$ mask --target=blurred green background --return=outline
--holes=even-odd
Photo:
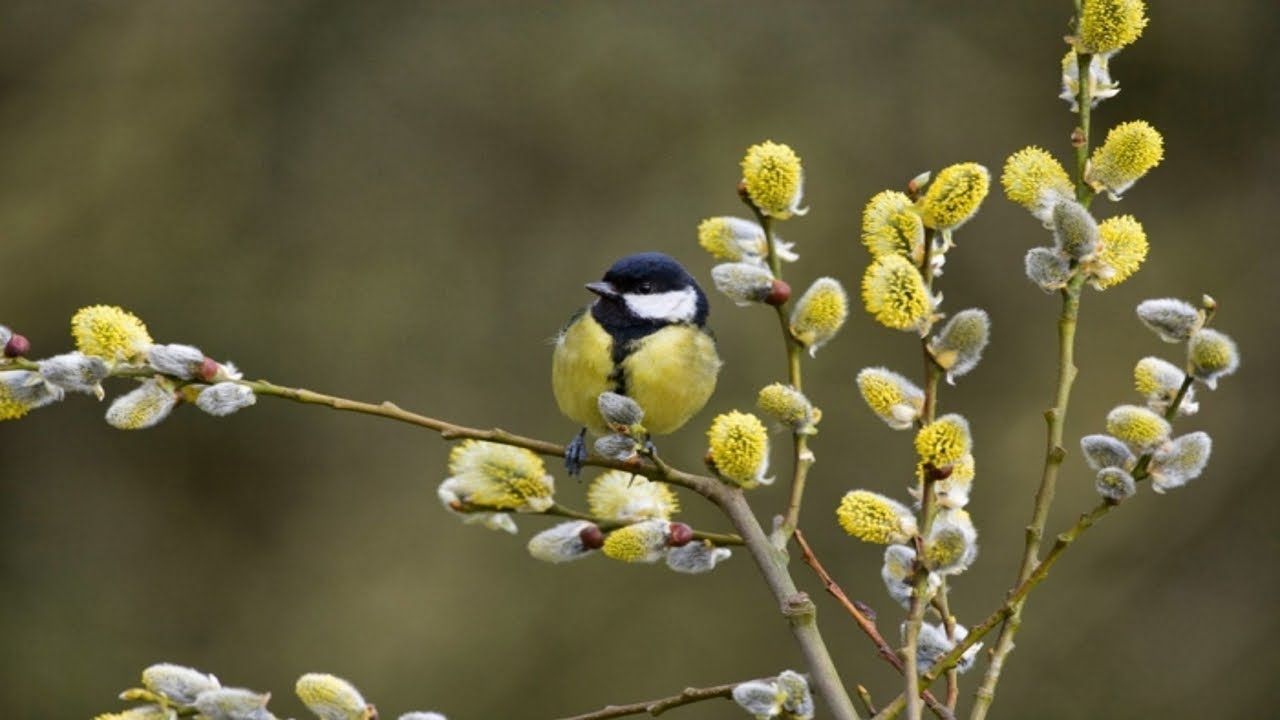
[[[704,216],[743,212],[733,192],[743,148],[766,137],[792,144],[805,160],[809,214],[782,227],[803,255],[788,275],[798,289],[825,273],[855,289],[867,258],[856,237],[861,206],[875,192],[955,161],[976,160],[997,171],[1010,151],[1036,143],[1067,159],[1072,118],[1056,95],[1070,2],[876,0],[856,3],[416,3],[225,2],[5,3],[0,32],[0,317],[47,355],[69,348],[67,320],[76,307],[105,301],[134,309],[161,341],[194,343],[256,376],[564,441],[574,432],[550,399],[548,340],[614,258],[648,248],[676,254],[706,283],[712,262],[695,244],[694,227]],[[452,719],[552,717],[800,666],[799,654],[745,553],[701,578],[595,560],[558,568],[529,560],[523,542],[544,521],[524,518],[519,539],[462,525],[436,504],[448,446],[433,435],[399,425],[271,400],[224,421],[185,408],[153,431],[120,433],[102,423],[104,407],[80,396],[0,430],[0,692],[8,718],[78,718],[120,707],[113,697],[152,661],[176,661],[216,672],[224,683],[274,691],[280,716],[305,714],[291,694],[293,678],[312,669],[350,676],[389,717],[414,707],[447,712]],[[1117,121],[1145,117],[1165,133],[1167,160],[1119,205],[1099,200],[1098,214],[1135,213],[1153,244],[1144,270],[1111,292],[1086,294],[1068,437],[1099,431],[1111,405],[1132,401],[1130,367],[1142,355],[1178,353],[1139,327],[1131,309],[1143,297],[1216,295],[1220,326],[1240,340],[1245,364],[1180,428],[1209,430],[1217,444],[1206,476],[1163,498],[1144,491],[1074,548],[1033,600],[995,706],[997,718],[1262,717],[1275,711],[1278,618],[1275,440],[1277,263],[1273,249],[1280,125],[1279,9],[1271,0],[1210,2],[1156,2],[1146,35],[1112,63],[1125,91],[1096,111],[1098,138]],[[995,321],[988,361],[941,397],[943,410],[965,412],[974,424],[980,469],[971,509],[984,538],[980,561],[954,584],[953,606],[965,624],[984,618],[1012,579],[1042,455],[1043,411],[1052,395],[1056,302],[1022,277],[1023,252],[1049,239],[1033,218],[995,193],[961,234],[941,282],[948,310],[985,306]],[[890,636],[899,616],[878,580],[880,550],[841,536],[831,512],[843,492],[858,486],[901,495],[912,463],[909,433],[892,433],[862,407],[852,376],[868,364],[918,373],[918,345],[855,312],[842,335],[807,365],[807,385],[826,412],[803,526],[846,590],[877,608]],[[698,467],[712,413],[751,404],[755,390],[785,370],[771,313],[714,299],[712,319],[727,364],[711,406],[663,449],[678,465]],[[899,682],[800,565],[845,678],[889,700]],[[1095,501],[1091,475],[1073,451],[1050,525],[1059,530]],[[763,516],[782,508],[786,483],[752,494]],[[688,519],[713,530],[724,526],[696,497],[685,498]],[[723,702],[684,710],[679,717],[742,718]],[[564,501],[581,505],[581,486],[556,471]]]

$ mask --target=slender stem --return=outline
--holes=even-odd
[[[924,615],[929,603],[925,595],[928,591],[928,569],[923,566],[923,537],[927,537],[935,511],[934,477],[927,470],[922,482],[921,530],[916,539],[916,576],[908,616],[904,640],[903,657],[905,673],[905,685],[904,694],[907,699],[907,717],[911,720],[918,720],[922,715],[922,701],[920,695],[918,660],[918,638]]]
[[[793,432],[793,474],[788,504],[783,520],[776,531],[774,541],[778,548],[785,548],[787,542],[797,527],[809,469],[814,461],[814,456],[807,446],[808,435],[800,432]],[[789,384],[798,391],[803,391],[802,372],[802,346],[791,333],[789,315],[790,301],[775,306],[786,353]],[[782,264],[777,248],[777,241],[772,228],[772,218],[764,215],[747,199],[747,204],[752,210],[765,234],[768,250],[768,261],[771,273],[776,280],[782,281]]]
[[[1026,531],[1026,545],[1015,587],[1024,583],[1035,569],[1045,523],[1053,499],[1058,470],[1066,454],[1062,444],[1066,411],[1072,385],[1077,371],[1073,361],[1074,336],[1078,315],[1081,290],[1085,280],[1084,274],[1078,270],[1062,293],[1063,303],[1059,321],[1059,363],[1058,384],[1055,405],[1046,415],[1048,423],[1048,442],[1041,483],[1036,496],[1031,522]],[[1078,90],[1076,100],[1080,120],[1072,139],[1077,160],[1076,197],[1087,207],[1095,194],[1086,179],[1090,141],[1092,79],[1089,70],[1092,56],[1077,50]],[[975,694],[975,703],[970,716],[971,720],[984,720],[992,703],[1004,662],[1014,645],[1014,639],[1020,626],[1022,606],[1021,601],[1013,609],[1002,628],[981,684]],[[1081,4],[1076,0],[1078,33]]]
[[[787,618],[793,634],[800,646],[810,673],[811,685],[826,704],[831,716],[839,720],[857,720],[859,716],[833,662],[816,622],[816,607],[807,594],[798,590],[788,571],[785,553],[772,544],[757,520],[740,489],[723,486],[713,499],[727,515],[745,543],[779,605],[782,615]]]
[[[604,720],[621,717],[646,714],[656,717],[670,709],[719,698],[731,698],[733,690],[741,683],[731,683],[701,688],[686,688],[677,695],[623,705],[609,705],[597,711],[564,718],[561,720]]]
[[[802,531],[798,528],[794,534],[794,539],[799,546],[804,560],[815,572],[829,594],[831,594],[853,618],[855,622],[874,644],[878,655],[896,669],[900,674],[904,673],[904,665],[902,660],[879,631],[875,621],[865,613],[852,601],[822,565],[807,542]],[[931,693],[925,692],[923,696],[925,703],[937,717],[946,719],[954,716]]]

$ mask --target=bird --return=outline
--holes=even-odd
[[[597,436],[611,432],[598,407],[598,396],[606,391],[632,398],[644,411],[643,424],[648,434],[668,435],[685,425],[707,403],[714,390],[721,364],[714,337],[708,328],[709,302],[699,284],[674,258],[659,252],[645,252],[626,256],[614,263],[599,281],[587,283],[585,287],[597,298],[570,318],[554,340],[552,382],[554,395],[562,414],[583,427],[565,449],[565,465],[571,475],[578,475],[587,456],[585,439],[588,429]]]

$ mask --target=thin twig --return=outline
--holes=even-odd
[[[921,676],[921,687],[926,688],[943,672],[957,664],[964,653],[1012,616],[1017,608],[1021,607],[1029,593],[1047,577],[1050,570],[1073,543],[1085,532],[1120,504],[1110,501],[1103,501],[1091,510],[1081,515],[1073,526],[1057,536],[1055,542],[1027,579],[1011,592],[1003,605],[998,608],[981,623],[973,627],[965,638],[936,662],[932,668]],[[876,714],[872,720],[892,720],[905,708],[905,695],[900,695]],[[1165,413],[1165,418],[1171,420],[1176,417],[1178,409],[1193,383],[1193,378],[1188,374],[1173,401]],[[1137,483],[1150,478],[1148,468],[1154,454],[1145,453],[1135,464],[1133,476]]]
[[[609,705],[597,711],[564,718],[561,720],[604,720],[621,717],[646,714],[656,717],[670,709],[708,700],[723,698],[731,698],[733,689],[742,683],[731,683],[703,688],[687,688],[677,695],[623,705]]]
[[[874,644],[878,655],[902,674],[904,670],[903,661],[879,631],[875,621],[862,612],[849,598],[820,562],[807,542],[802,531],[798,527],[794,534],[794,539],[799,546],[804,560],[815,573],[828,593],[832,595],[853,618],[855,622]],[[926,691],[923,695],[925,703],[936,716],[945,720],[954,717],[952,713],[930,693]]]

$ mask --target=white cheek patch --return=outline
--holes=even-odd
[[[691,322],[697,314],[697,294],[693,287],[680,290],[648,295],[632,294],[623,295],[627,306],[636,316],[651,320],[661,320],[669,322]]]

